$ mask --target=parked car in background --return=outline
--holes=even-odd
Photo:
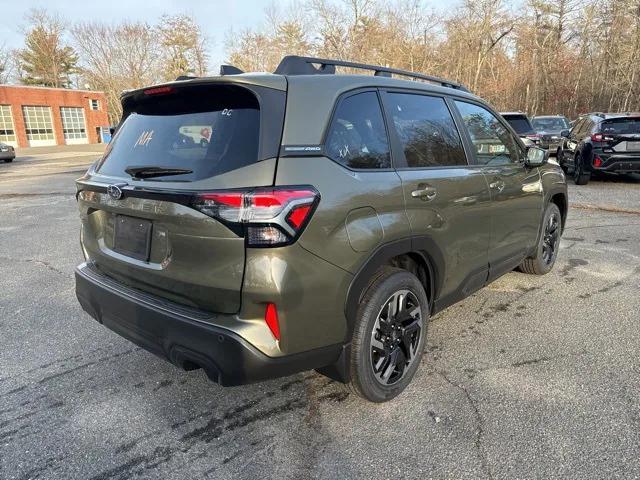
[[[203,368],[212,380],[231,386],[313,369],[349,385],[356,394],[376,403],[389,400],[404,390],[421,364],[429,317],[516,268],[528,274],[545,275],[554,265],[567,212],[567,185],[559,166],[547,163],[547,151],[534,147],[527,148],[489,104],[454,82],[411,72],[334,60],[287,56],[273,74],[233,72],[214,77],[183,80],[127,92],[122,96],[123,119],[107,153],[76,183],[84,261],[76,270],[76,293],[82,307],[106,327],[187,370]],[[198,131],[208,125],[212,133],[206,145],[183,140],[186,126]],[[335,75],[336,65],[370,71],[377,75]],[[394,74],[430,83],[390,78]]]
[[[8,163],[12,162],[15,158],[15,152],[14,147],[11,146],[0,142],[0,160],[2,160],[6,163]]]
[[[500,114],[520,137],[527,147],[532,145],[539,146],[540,144],[540,136],[538,135],[533,127],[531,122],[526,113],[520,112],[504,112]]]
[[[583,185],[588,183],[593,173],[599,172],[621,174],[640,173],[640,113],[592,113],[581,116],[573,128],[562,132],[563,140],[558,150],[558,163],[566,173],[571,173],[576,184]]]
[[[569,120],[565,117],[560,115],[549,115],[547,116],[537,116],[532,118],[531,123],[536,132],[540,137],[539,147],[547,150],[551,153],[556,154],[559,147],[562,142],[561,132],[564,130],[568,130],[571,128]]]

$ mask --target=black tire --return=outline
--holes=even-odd
[[[4,161],[5,163],[9,163],[13,162],[13,159],[5,159]]]
[[[524,273],[536,275],[543,275],[549,272],[553,267],[557,258],[562,230],[562,219],[560,211],[556,204],[550,203],[546,208],[541,227],[540,238],[534,255],[525,259],[519,267],[519,270]]]
[[[424,348],[429,316],[428,300],[424,287],[416,276],[405,270],[386,266],[377,275],[367,290],[360,304],[355,323],[350,352],[350,390],[368,401],[379,403],[390,400],[402,392],[411,381],[420,363]],[[396,315],[390,314],[394,304],[397,311]],[[385,348],[378,348],[374,343]]]
[[[591,178],[591,172],[585,171],[581,154],[576,154],[574,162],[574,168],[573,177],[575,185],[587,185]]]

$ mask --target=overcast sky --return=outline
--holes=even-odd
[[[154,22],[161,14],[188,13],[194,16],[210,39],[210,66],[212,70],[225,60],[225,37],[230,30],[238,31],[248,27],[258,26],[264,21],[264,8],[271,4],[271,0],[127,0],[25,0],[0,0],[0,44],[10,48],[18,48],[22,46],[23,36],[20,28],[25,25],[25,14],[32,8],[45,8],[52,12],[57,12],[70,22],[99,20],[109,22],[115,22],[123,20],[136,20]],[[425,0],[425,5],[436,7],[457,3],[457,0]],[[289,0],[274,0],[275,4],[289,5]]]

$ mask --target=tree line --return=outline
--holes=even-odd
[[[573,117],[582,112],[640,110],[640,0],[464,0],[443,14],[431,10],[420,0],[379,1],[373,0],[345,0],[338,4],[329,0],[311,0],[292,4],[287,11],[267,11],[265,24],[261,29],[248,30],[229,39],[229,61],[242,69],[272,71],[284,54],[295,54],[344,59],[393,67],[436,75],[462,83],[503,111],[525,111],[532,115],[560,113]]]
[[[426,0],[292,0],[285,8],[267,7],[262,26],[237,32],[229,30],[226,40],[227,62],[247,71],[273,71],[283,56],[289,54],[319,56],[381,65],[437,75],[461,83],[502,110],[522,110],[532,115],[561,113],[572,117],[586,111],[640,111],[640,0],[460,0],[444,13],[434,10]],[[120,115],[119,95],[121,91],[175,78],[180,75],[205,75],[208,70],[208,38],[193,17],[186,15],[162,16],[155,23],[123,22],[115,25],[96,22],[65,23],[57,15],[35,9],[29,16],[24,47],[14,52],[0,52],[0,77],[10,75],[22,83],[64,87],[85,87],[106,91],[112,122]]]

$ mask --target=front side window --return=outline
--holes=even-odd
[[[450,112],[443,98],[416,94],[390,93],[386,96],[388,100],[388,108],[403,148],[408,168],[421,168],[425,167],[467,165],[467,163],[461,140]]]
[[[481,106],[461,101],[455,101],[476,150],[476,160],[479,165],[501,165],[520,162],[524,155],[522,150],[513,136],[491,112]]]
[[[358,169],[378,169],[391,167],[389,145],[378,97],[375,92],[363,92],[345,98],[339,105],[335,113],[327,138],[325,148],[327,156],[349,168]]]

